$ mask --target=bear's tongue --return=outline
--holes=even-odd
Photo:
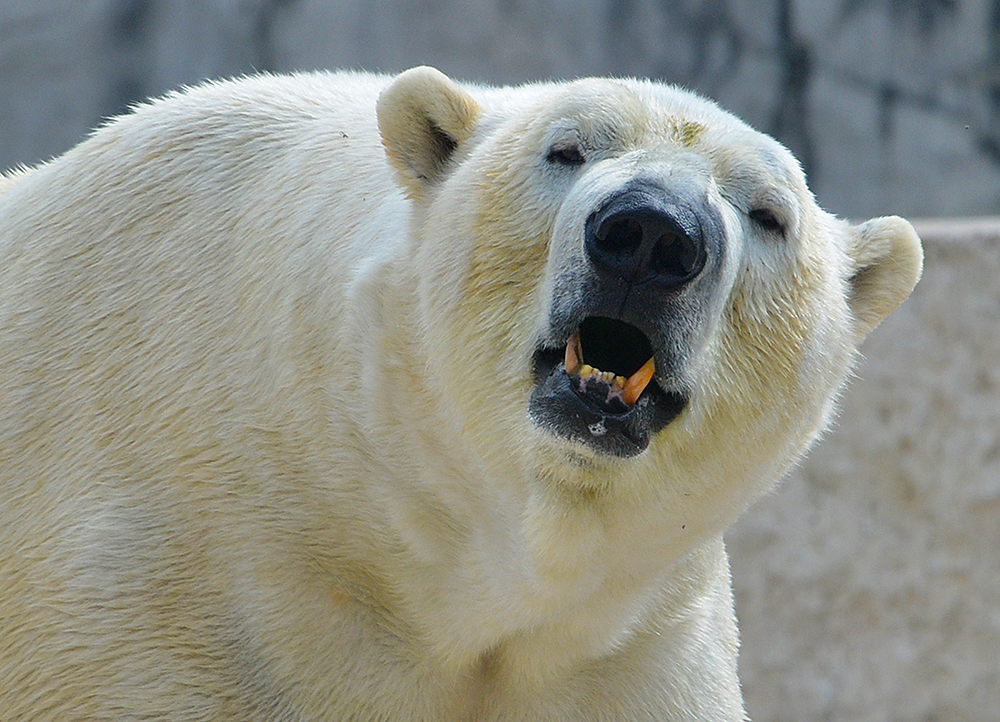
[[[655,365],[652,357],[639,369],[627,379],[610,371],[602,371],[584,363],[579,331],[578,329],[567,342],[564,364],[566,372],[571,378],[577,380],[582,391],[588,383],[597,382],[605,384],[608,388],[607,403],[616,399],[622,401],[629,408],[633,406],[652,379],[655,372]]]

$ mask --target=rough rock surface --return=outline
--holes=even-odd
[[[751,718],[759,722],[818,720],[833,722],[995,722],[1000,708],[1000,369],[1000,219],[968,221],[936,221],[917,224],[927,251],[924,275],[912,296],[871,335],[863,347],[866,357],[844,397],[837,424],[774,495],[762,501],[728,535],[742,637],[741,672]]]
[[[890,212],[913,216],[995,214],[1000,205],[1000,0],[834,0],[684,0],[493,0],[489,2],[373,2],[363,0],[0,0],[0,167],[32,162],[64,151],[98,121],[137,100],[204,79],[252,72],[323,68],[361,68],[394,72],[416,64],[434,64],[453,77],[496,82],[609,74],[648,76],[685,85],[719,100],[723,106],[786,143],[802,159],[822,206],[839,214],[859,218]]]

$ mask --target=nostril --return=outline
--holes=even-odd
[[[587,250],[592,261],[606,272],[624,277],[636,278],[634,274],[649,274],[658,282],[671,284],[686,282],[698,272],[703,259],[700,244],[686,233],[680,230],[670,218],[653,212],[640,212],[630,211],[611,215],[603,219],[588,237]]]
[[[650,270],[656,275],[663,277],[672,277],[680,279],[689,277],[697,271],[700,258],[699,247],[685,234],[666,232],[658,238],[649,261]]]
[[[617,278],[632,283],[642,284],[651,282],[661,286],[678,287],[691,281],[698,276],[707,261],[705,242],[698,216],[689,205],[680,203],[668,191],[651,187],[639,186],[611,197],[587,218],[584,230],[585,251],[594,268],[604,276]]]
[[[636,218],[631,216],[620,215],[607,218],[600,226],[595,235],[595,247],[606,256],[617,257],[625,263],[641,248],[643,240],[643,224]]]

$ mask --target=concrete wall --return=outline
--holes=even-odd
[[[804,159],[820,203],[842,215],[994,215],[1000,213],[1000,0],[701,0],[493,0],[386,2],[374,0],[0,0],[0,167],[36,161],[71,147],[92,125],[137,99],[201,79],[253,71],[346,67],[392,70],[429,62],[456,76],[498,82],[609,73],[646,75],[688,84],[783,140]],[[756,721],[956,722],[1000,720],[1000,361],[1000,221],[922,223],[927,247],[927,272],[912,299],[872,335],[836,427],[777,494],[761,502],[729,536],[744,645],[741,667],[750,711]]]
[[[842,215],[862,217],[890,211],[906,215],[982,215],[1000,212],[1000,0],[407,0],[0,0],[0,167],[33,162],[66,149],[103,117],[121,111],[128,103],[184,83],[252,71],[352,67],[393,71],[428,62],[455,76],[494,82],[612,73],[651,76],[687,85],[711,96],[764,131],[777,135],[803,160],[822,205]]]
[[[821,720],[825,722],[994,722],[1000,718],[1000,362],[1000,220],[923,222],[917,225],[927,251],[924,276],[911,298],[865,341],[865,359],[843,400],[838,423],[779,491],[756,506],[728,536],[743,643],[740,667],[752,720],[763,721]]]

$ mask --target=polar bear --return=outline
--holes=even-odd
[[[500,89],[458,84],[432,68],[416,68],[395,76],[319,73],[209,83],[136,108],[58,159],[3,179],[0,214],[0,709],[12,720],[470,721],[743,720],[745,716],[736,669],[738,639],[722,532],[802,455],[824,427],[863,338],[910,293],[922,269],[920,242],[908,222],[892,216],[853,226],[820,210],[788,151],[707,101],[674,87],[641,80],[592,79]]]

